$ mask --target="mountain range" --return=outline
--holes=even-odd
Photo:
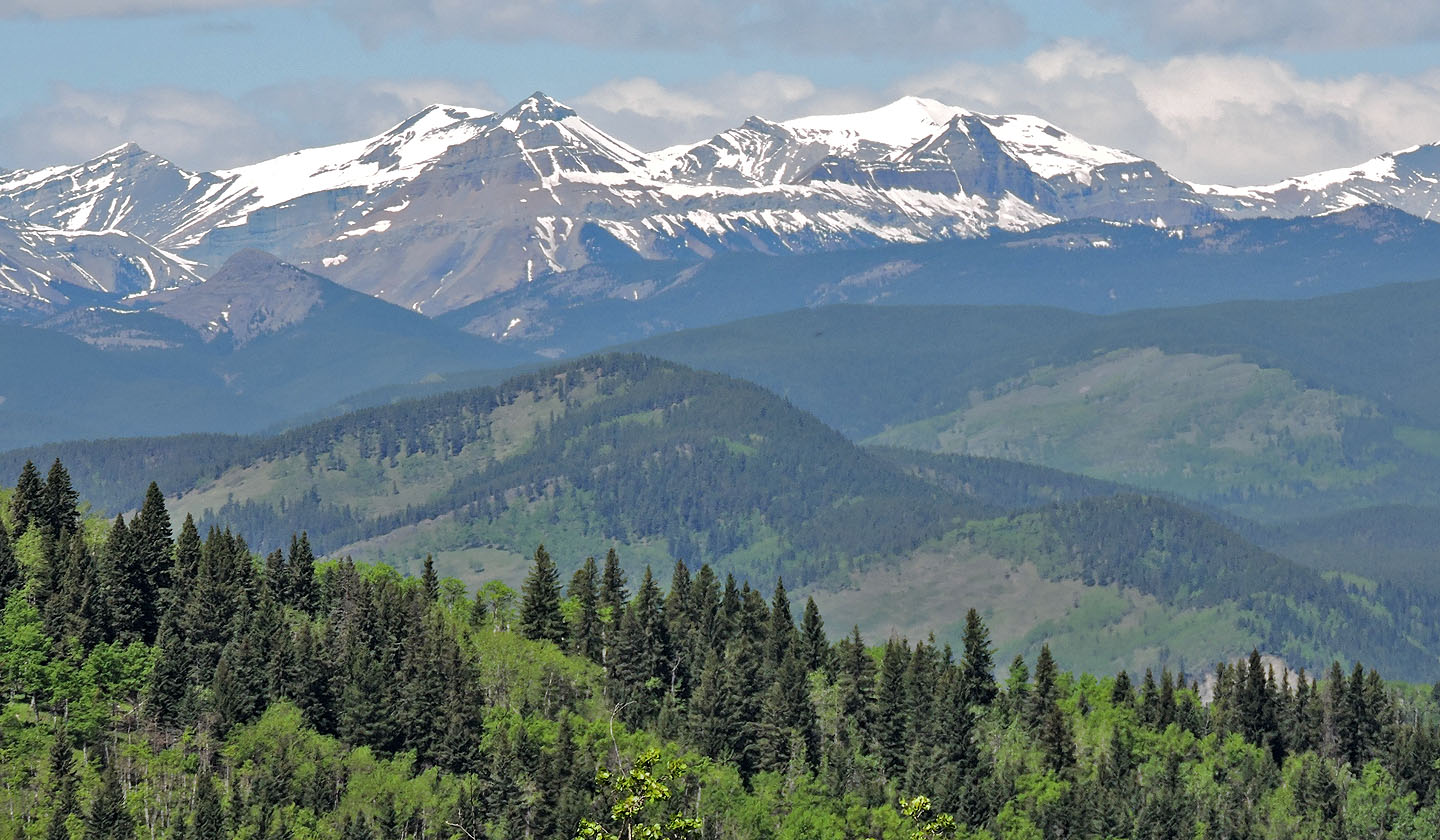
[[[1096,220],[1184,237],[1213,225],[1260,217],[1314,218],[1366,205],[1383,205],[1426,220],[1440,212],[1440,148],[1431,144],[1380,156],[1358,166],[1260,186],[1226,187],[1186,183],[1136,154],[1087,142],[1035,116],[985,114],[909,96],[873,111],[775,122],[756,117],[704,141],[645,153],[604,132],[561,103],[538,92],[504,112],[432,105],[376,137],[294,153],[232,170],[192,173],[131,144],[81,164],[0,173],[0,310],[31,324],[75,307],[147,308],[155,291],[196,284],[238,251],[254,247],[365,294],[432,316],[518,294],[545,279],[573,294],[634,302],[679,284],[718,256],[820,254],[1021,234],[1076,220]],[[466,328],[498,339],[555,326],[512,304],[470,318]],[[652,263],[675,267],[646,283],[630,279],[628,268]],[[1082,237],[1083,247],[1105,248],[1104,236]]]

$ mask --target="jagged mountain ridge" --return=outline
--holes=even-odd
[[[256,247],[357,290],[432,316],[527,284],[538,276],[635,258],[701,261],[722,252],[806,253],[985,236],[992,231],[1026,231],[1064,220],[1089,218],[1155,226],[1189,225],[1233,217],[1317,215],[1365,203],[1387,204],[1425,218],[1440,216],[1440,157],[1434,145],[1383,156],[1361,166],[1260,187],[1231,188],[1187,184],[1135,154],[1086,142],[1037,117],[985,114],[909,96],[874,111],[773,122],[756,117],[704,141],[646,154],[609,135],[554,99],[537,92],[502,114],[435,104],[374,138],[294,153],[234,170],[192,173],[129,144],[81,165],[0,174],[0,215],[71,232],[122,230],[204,266],[217,267],[238,250]]]

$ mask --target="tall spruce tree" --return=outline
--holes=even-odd
[[[130,538],[133,555],[143,577],[147,601],[143,612],[142,639],[153,642],[159,628],[159,612],[162,600],[171,586],[171,577],[174,561],[171,521],[165,504],[164,496],[155,482],[151,482],[139,513],[131,524]]]
[[[50,817],[46,834],[46,840],[69,840],[70,836],[68,825],[69,818],[79,812],[76,797],[78,784],[71,741],[67,730],[62,725],[57,728],[50,750],[48,786],[51,800]]]
[[[607,551],[604,563],[599,595],[599,606],[608,618],[609,626],[614,628],[619,626],[625,606],[630,598],[626,586],[626,576],[620,565],[618,555],[612,546]]]
[[[962,695],[965,702],[970,705],[987,706],[993,702],[998,692],[994,677],[993,653],[988,630],[977,611],[972,608],[967,611],[963,638],[962,669]]]
[[[574,621],[569,634],[572,650],[597,663],[602,662],[603,648],[603,633],[599,614],[598,585],[599,570],[593,557],[588,557],[572,577],[567,592],[568,598],[573,599],[578,607],[574,615]]]
[[[187,513],[176,543],[174,566],[171,573],[172,587],[186,593],[193,584],[199,567],[203,544],[192,516]]]
[[[830,670],[830,647],[825,633],[823,618],[813,598],[807,598],[800,629],[800,659],[807,671]]]
[[[766,652],[767,665],[773,670],[778,669],[786,656],[791,654],[795,646],[797,633],[789,600],[782,579],[777,578],[775,587],[773,591],[767,631]]]
[[[0,608],[2,608],[9,595],[19,589],[23,582],[22,571],[14,554],[10,539],[2,523],[0,525]]]
[[[315,563],[316,559],[309,542],[307,533],[303,532],[297,537],[293,535],[287,559],[287,566],[290,578],[288,603],[295,608],[312,615],[318,606],[318,586],[315,575]]]
[[[421,579],[421,591],[427,603],[433,605],[438,601],[439,589],[439,579],[435,570],[433,556],[427,553],[423,563],[423,567]]]
[[[565,639],[566,629],[560,606],[561,602],[558,570],[544,546],[540,544],[534,555],[530,572],[522,588],[522,602],[520,620],[522,633],[527,639],[548,641],[563,645]]]
[[[79,526],[80,516],[78,509],[79,494],[74,490],[69,474],[57,457],[50,468],[45,484],[43,498],[43,506],[44,524],[50,533],[57,536],[77,531]]]
[[[112,762],[107,761],[102,769],[100,790],[95,797],[84,819],[84,840],[132,840],[135,836],[134,820],[126,807],[124,795],[119,779]]]
[[[15,535],[18,539],[33,524],[43,527],[46,519],[45,486],[33,462],[28,459],[23,466],[10,501],[11,520]]]
[[[102,554],[101,567],[101,587],[108,601],[114,639],[126,642],[142,640],[147,603],[152,598],[144,572],[135,555],[129,529],[123,516],[117,516],[112,526]]]
[[[907,643],[893,636],[887,643],[882,657],[875,697],[875,724],[874,729],[875,749],[887,778],[899,779],[903,772],[907,748],[907,736],[910,724],[910,711],[905,685],[905,676],[911,656]]]
[[[221,799],[212,777],[212,772],[208,765],[202,765],[196,784],[195,802],[191,830],[192,840],[227,840],[228,836]]]

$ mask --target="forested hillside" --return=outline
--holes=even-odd
[[[134,471],[160,476],[181,493],[178,505],[201,521],[235,525],[268,551],[304,528],[322,551],[357,545],[357,552],[445,552],[495,546],[524,552],[542,537],[565,546],[570,557],[599,542],[646,544],[657,558],[712,561],[739,572],[773,577],[781,566],[796,580],[819,579],[862,557],[900,553],[988,508],[929,485],[857,447],[807,414],[748,383],[643,357],[607,355],[511,379],[499,387],[475,389],[364,410],[268,438],[201,437],[66,445],[11,453],[14,459],[57,457],[74,466],[77,484],[110,511],[133,509],[139,502],[119,477]]]
[[[0,505],[0,775],[0,836],[58,838],[544,838],[658,836],[681,838],[859,837],[896,838],[1123,837],[1432,838],[1440,827],[1439,690],[1388,683],[1374,670],[1336,663],[1320,678],[1268,668],[1257,653],[1207,674],[1090,675],[1065,673],[1047,648],[996,676],[989,633],[973,609],[960,648],[830,631],[812,601],[795,608],[778,580],[768,595],[705,567],[677,565],[665,592],[650,569],[628,576],[618,555],[584,562],[565,588],[547,550],[536,548],[520,592],[494,582],[473,592],[425,567],[417,578],[343,559],[317,562],[303,536],[261,558],[234,532],[173,523],[154,484],[137,515],[110,523],[82,518],[68,474],[58,463],[44,476],[28,468]]]
[[[422,557],[471,588],[493,579],[519,584],[534,546],[544,541],[567,576],[600,548],[616,547],[635,565],[652,564],[663,584],[678,561],[693,569],[704,563],[751,586],[781,577],[866,634],[908,633],[958,644],[964,629],[954,605],[987,592],[977,609],[996,624],[997,647],[1031,656],[1047,642],[1087,668],[1177,667],[1240,654],[1255,646],[1312,669],[1336,658],[1364,658],[1405,679],[1440,679],[1440,620],[1433,591],[1364,575],[1337,580],[1266,551],[1205,513],[1105,482],[1004,460],[860,448],[802,411],[751,384],[640,356],[610,356],[574,362],[481,388],[363,410],[272,437],[196,437],[75,444],[17,453],[45,464],[61,456],[86,496],[95,491],[107,513],[138,510],[143,502],[124,477],[144,473],[186,490],[167,500],[171,510],[194,517],[200,530],[234,528],[262,554],[287,547],[299,532],[318,553],[345,554],[418,576]]]

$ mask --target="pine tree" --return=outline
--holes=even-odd
[[[162,599],[172,586],[171,575],[174,562],[171,524],[163,494],[156,483],[151,482],[139,513],[131,525],[130,543],[135,561],[139,568],[138,579],[142,579],[146,601],[142,613],[141,638],[152,643],[159,629],[159,612]]]
[[[12,523],[16,538],[21,537],[32,524],[44,527],[46,520],[45,487],[33,462],[27,460],[22,469],[10,502]]]
[[[174,726],[182,720],[182,709],[187,697],[191,664],[188,646],[180,635],[178,610],[170,613],[164,620],[156,641],[158,655],[151,673],[150,684],[147,691],[145,706],[154,720],[167,728]]]
[[[824,670],[828,671],[830,667],[830,650],[828,640],[825,633],[823,619],[817,606],[812,598],[807,598],[800,630],[800,659],[807,671]]]
[[[69,475],[58,458],[52,464],[44,487],[42,507],[45,526],[50,533],[56,536],[77,531],[80,517],[78,510],[78,494],[73,488]]]
[[[995,682],[993,656],[988,629],[982,621],[978,612],[972,608],[967,611],[963,643],[962,664],[964,701],[970,705],[987,706],[993,702],[998,692]]]
[[[703,662],[708,650],[722,655],[726,641],[721,612],[722,600],[719,582],[713,570],[707,563],[701,567],[692,580],[690,601],[694,616],[695,629],[694,633],[696,649],[694,655],[698,661]]]
[[[713,758],[722,757],[729,742],[728,720],[729,716],[723,684],[724,679],[722,659],[711,649],[707,654],[695,688],[689,700],[687,711],[687,730],[689,742],[702,753]]]
[[[101,565],[101,588],[108,600],[112,629],[110,638],[125,642],[142,640],[146,606],[151,596],[143,572],[132,548],[130,533],[123,516],[117,516],[112,526],[103,551]]]
[[[192,516],[187,513],[176,545],[174,566],[171,574],[172,588],[186,593],[194,582],[199,566],[203,545]]]
[[[560,587],[558,570],[542,544],[535,552],[531,570],[522,588],[523,596],[520,619],[522,633],[526,639],[550,641],[563,646],[566,629],[560,606]]]
[[[84,840],[132,840],[135,835],[134,820],[127,809],[119,779],[112,764],[107,762],[102,771],[100,788],[84,821]]]
[[[909,664],[910,652],[907,643],[892,637],[886,645],[881,662],[875,698],[875,721],[874,732],[877,753],[887,778],[897,779],[902,772],[906,755],[910,715],[905,688],[905,674]]]
[[[597,663],[602,662],[603,648],[603,633],[600,618],[597,586],[599,573],[594,557],[589,557],[573,575],[567,591],[568,598],[574,600],[578,608],[575,613],[574,623],[570,630],[571,650]]]
[[[770,609],[766,646],[766,664],[773,670],[778,669],[785,657],[793,651],[797,635],[790,604],[782,579],[777,578]]]
[[[288,604],[308,614],[313,614],[318,606],[318,586],[316,581],[314,568],[316,559],[309,542],[307,533],[303,532],[297,538],[293,534],[287,560],[287,566],[290,578]]]
[[[817,762],[818,741],[816,729],[816,714],[810,699],[805,669],[792,652],[788,652],[766,690],[761,704],[758,746],[762,770],[783,770],[795,760],[801,760],[813,768]],[[803,749],[805,755],[796,755],[792,751],[797,745]]]
[[[853,625],[851,635],[837,644],[836,655],[837,685],[840,691],[842,716],[846,719],[853,722],[863,731],[868,731],[872,723],[875,692],[875,665],[866,649],[858,627]]]
[[[57,730],[51,746],[49,761],[49,786],[52,806],[46,836],[47,840],[69,840],[68,819],[79,812],[75,794],[78,784],[72,746],[66,730],[61,726]]]
[[[599,594],[599,605],[603,615],[608,616],[609,627],[613,629],[619,626],[629,596],[626,586],[626,577],[620,566],[618,555],[613,547],[607,550],[605,559]]]
[[[1057,683],[1058,669],[1048,646],[1044,643],[1038,656],[1034,673],[1034,689],[1029,699],[1027,719],[1031,727],[1039,726],[1049,714],[1051,707],[1056,705],[1058,692]]]
[[[423,563],[423,570],[421,578],[421,591],[427,603],[432,605],[438,602],[439,588],[439,579],[434,567],[433,556],[427,553]]]
[[[19,589],[23,583],[22,571],[14,554],[9,537],[4,526],[0,523],[0,609],[10,595]]]
[[[228,835],[226,831],[224,815],[221,801],[208,766],[202,766],[197,781],[191,836],[196,840],[227,840]]]
[[[670,590],[664,602],[663,608],[667,637],[671,642],[665,668],[668,673],[668,689],[672,698],[683,699],[688,696],[692,672],[699,667],[700,663],[692,648],[692,632],[695,621],[691,603],[691,580],[689,571],[683,561],[677,560],[674,567]]]
[[[1130,706],[1134,703],[1133,689],[1130,678],[1126,670],[1121,669],[1113,684],[1110,697],[1111,704],[1117,706]]]

